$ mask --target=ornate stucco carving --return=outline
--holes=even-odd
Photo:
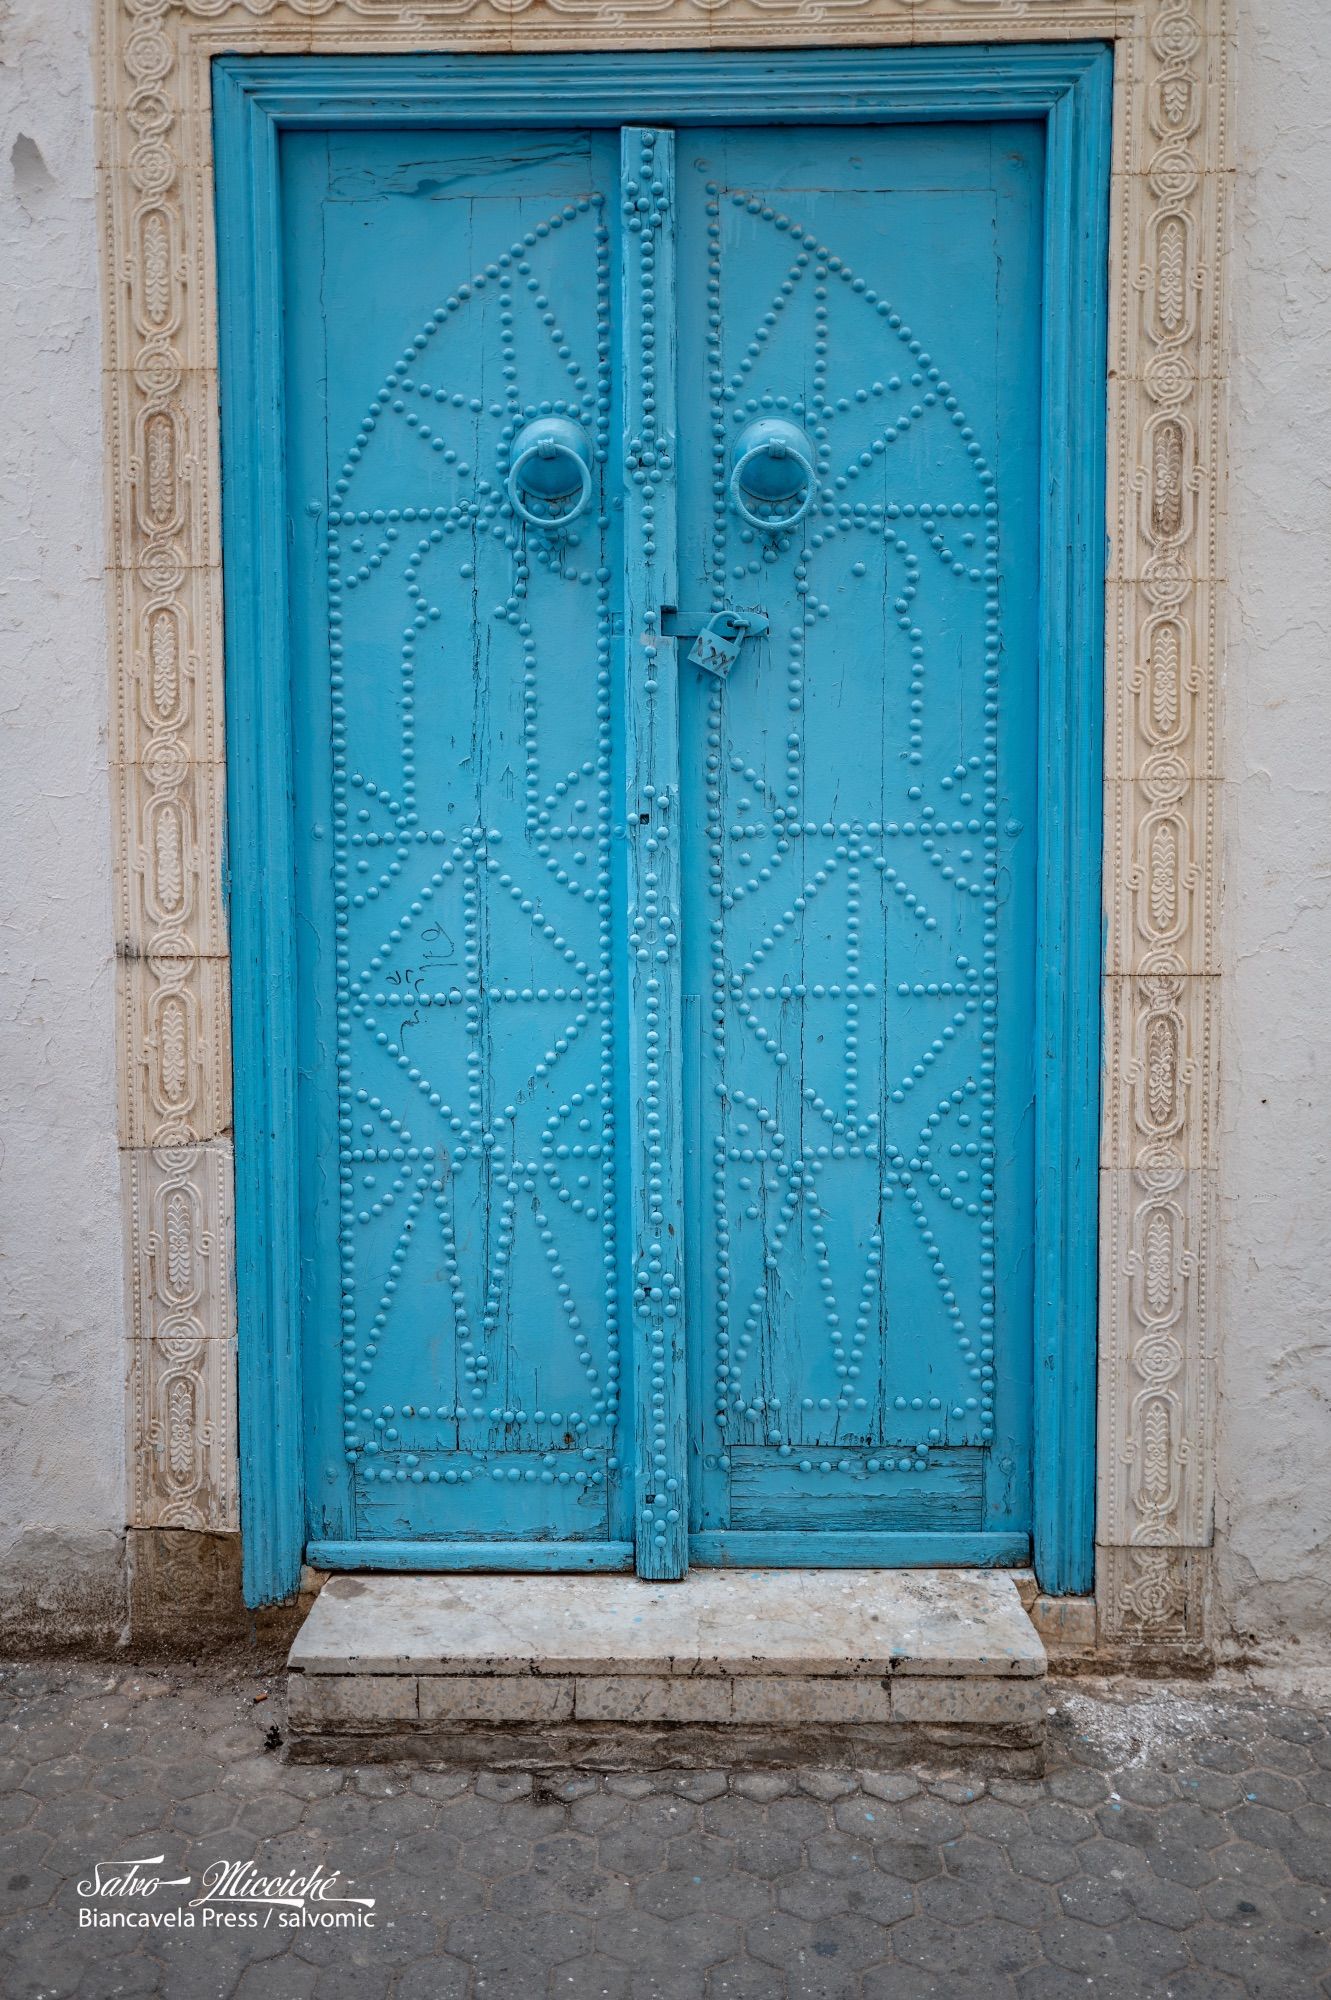
[[[1112,38],[1117,51],[1111,268],[1105,816],[1105,1093],[1102,1147],[1099,1594],[1107,1634],[1165,1644],[1197,1633],[1211,1519],[1213,1365],[1210,1302],[1214,1228],[1216,741],[1223,439],[1222,279],[1227,199],[1228,0],[101,0],[99,111],[112,580],[122,1124],[131,1282],[131,1525],[231,1530],[236,1524],[228,980],[221,878],[225,786],[209,91],[210,54],[795,45]]]

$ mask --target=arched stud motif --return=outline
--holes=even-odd
[[[707,687],[705,820],[711,954],[702,1120],[709,1137],[703,1321],[713,1334],[706,1464],[732,1478],[767,1448],[809,1486],[852,1465],[886,1498],[906,1475],[928,1474],[940,1446],[989,1446],[995,1437],[995,1133],[998,948],[999,511],[995,472],[940,361],[890,298],[791,209],[747,190],[706,185],[709,412],[713,442],[710,593],[716,606],[739,588],[763,592],[784,647],[783,746],[771,709],[728,684]],[[810,691],[817,685],[833,591],[859,589],[888,573],[897,629],[884,671],[902,661],[903,777],[889,777],[879,813],[844,819],[828,803],[845,776],[809,768]],[[947,1380],[879,1379],[890,1271],[922,1256],[949,1332]],[[772,533],[734,503],[739,467],[778,426],[809,452],[808,500]],[[949,768],[937,770],[926,718],[952,695],[930,682],[929,606],[941,592],[966,649],[968,733]],[[750,322],[726,291],[725,245],[742,229],[769,245],[765,266],[784,275]],[[806,1374],[778,1387],[773,1362],[801,1351],[790,1316],[801,1242],[811,1281],[801,1298]],[[785,338],[813,354],[803,397],[785,397],[776,353]],[[928,435],[937,470],[923,493],[894,468],[914,436]],[[821,920],[820,935],[840,935],[844,959],[807,970],[801,938]],[[886,1401],[895,1448],[877,1446],[871,1412]],[[914,967],[909,983],[881,985],[886,963]],[[845,1234],[852,1214],[856,1267],[851,1269]],[[838,1439],[873,1451],[844,1459]],[[888,1047],[898,1068],[878,1076]],[[951,936],[946,959],[932,940]]]
[[[590,503],[595,465],[606,458],[611,401],[609,239],[602,192],[593,187],[549,209],[549,195],[510,191],[519,234],[486,245],[487,261],[460,271],[359,408],[330,463],[325,552],[327,650],[308,671],[326,680],[331,750],[333,1008],[337,1148],[335,1309],[340,1318],[341,1435],[322,1476],[349,1484],[348,1539],[388,1538],[408,1516],[414,1533],[462,1540],[607,1539],[619,1473],[620,1359],[614,1077],[609,523]],[[542,438],[562,441],[577,464],[577,514],[557,538],[532,527],[523,475]],[[595,671],[571,688],[552,682],[550,625],[595,648]],[[398,632],[391,701],[365,697],[382,680],[384,634]],[[499,390],[479,395],[480,357],[497,350]],[[312,791],[304,808],[315,842],[328,805]],[[474,649],[473,593],[484,592],[484,642]],[[457,668],[475,655],[480,691]]]

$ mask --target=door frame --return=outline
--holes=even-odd
[[[291,1594],[305,1551],[298,1188],[286,1137],[295,1129],[296,1059],[292,865],[278,142],[286,126],[672,124],[686,103],[688,124],[1044,120],[1046,132],[1042,362],[1037,979],[1035,1150],[1033,1562],[1042,1589],[1059,1595],[1088,1592],[1093,1569],[1099,1122],[1107,278],[1112,48],[1103,42],[868,49],[509,56],[221,57],[212,62],[216,179],[228,775],[226,888],[232,972],[241,1518],[245,1600],[255,1606]],[[398,1567],[509,1567],[509,1553],[479,1544],[400,1555]]]

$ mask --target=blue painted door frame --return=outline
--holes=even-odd
[[[1110,54],[1100,46],[999,48],[562,58],[223,59],[214,64],[221,305],[230,880],[236,1068],[237,1232],[243,1528],[247,1601],[259,1605],[291,1592],[305,1548],[298,1161],[289,1140],[298,1118],[291,741],[279,138],[283,129],[347,127],[714,126],[1041,119],[1045,127],[1039,642],[1037,914],[1033,1416],[1034,1562],[1044,1589],[1083,1592],[1091,1582],[1099,1040],[1099,870],[1106,256]],[[666,1403],[653,1401],[647,1369],[636,1393],[638,1462],[649,1481],[662,1408],[683,1435],[683,1327],[660,1327]],[[661,1520],[638,1562],[649,1574],[677,1571],[684,1527]],[[663,1155],[643,1180],[644,1224],[652,1223],[651,1184],[679,1186],[681,1158]],[[669,600],[662,579],[628,577],[646,607]],[[522,1555],[489,1551],[488,1563],[514,1567]],[[636,1006],[634,1034],[646,1036],[647,1009]],[[630,1555],[603,1543],[612,1564]]]

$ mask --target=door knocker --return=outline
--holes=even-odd
[[[527,423],[514,439],[513,456],[507,480],[507,493],[515,512],[529,525],[553,531],[561,530],[586,510],[592,493],[592,448],[586,432],[576,420],[560,416],[545,416]]]

